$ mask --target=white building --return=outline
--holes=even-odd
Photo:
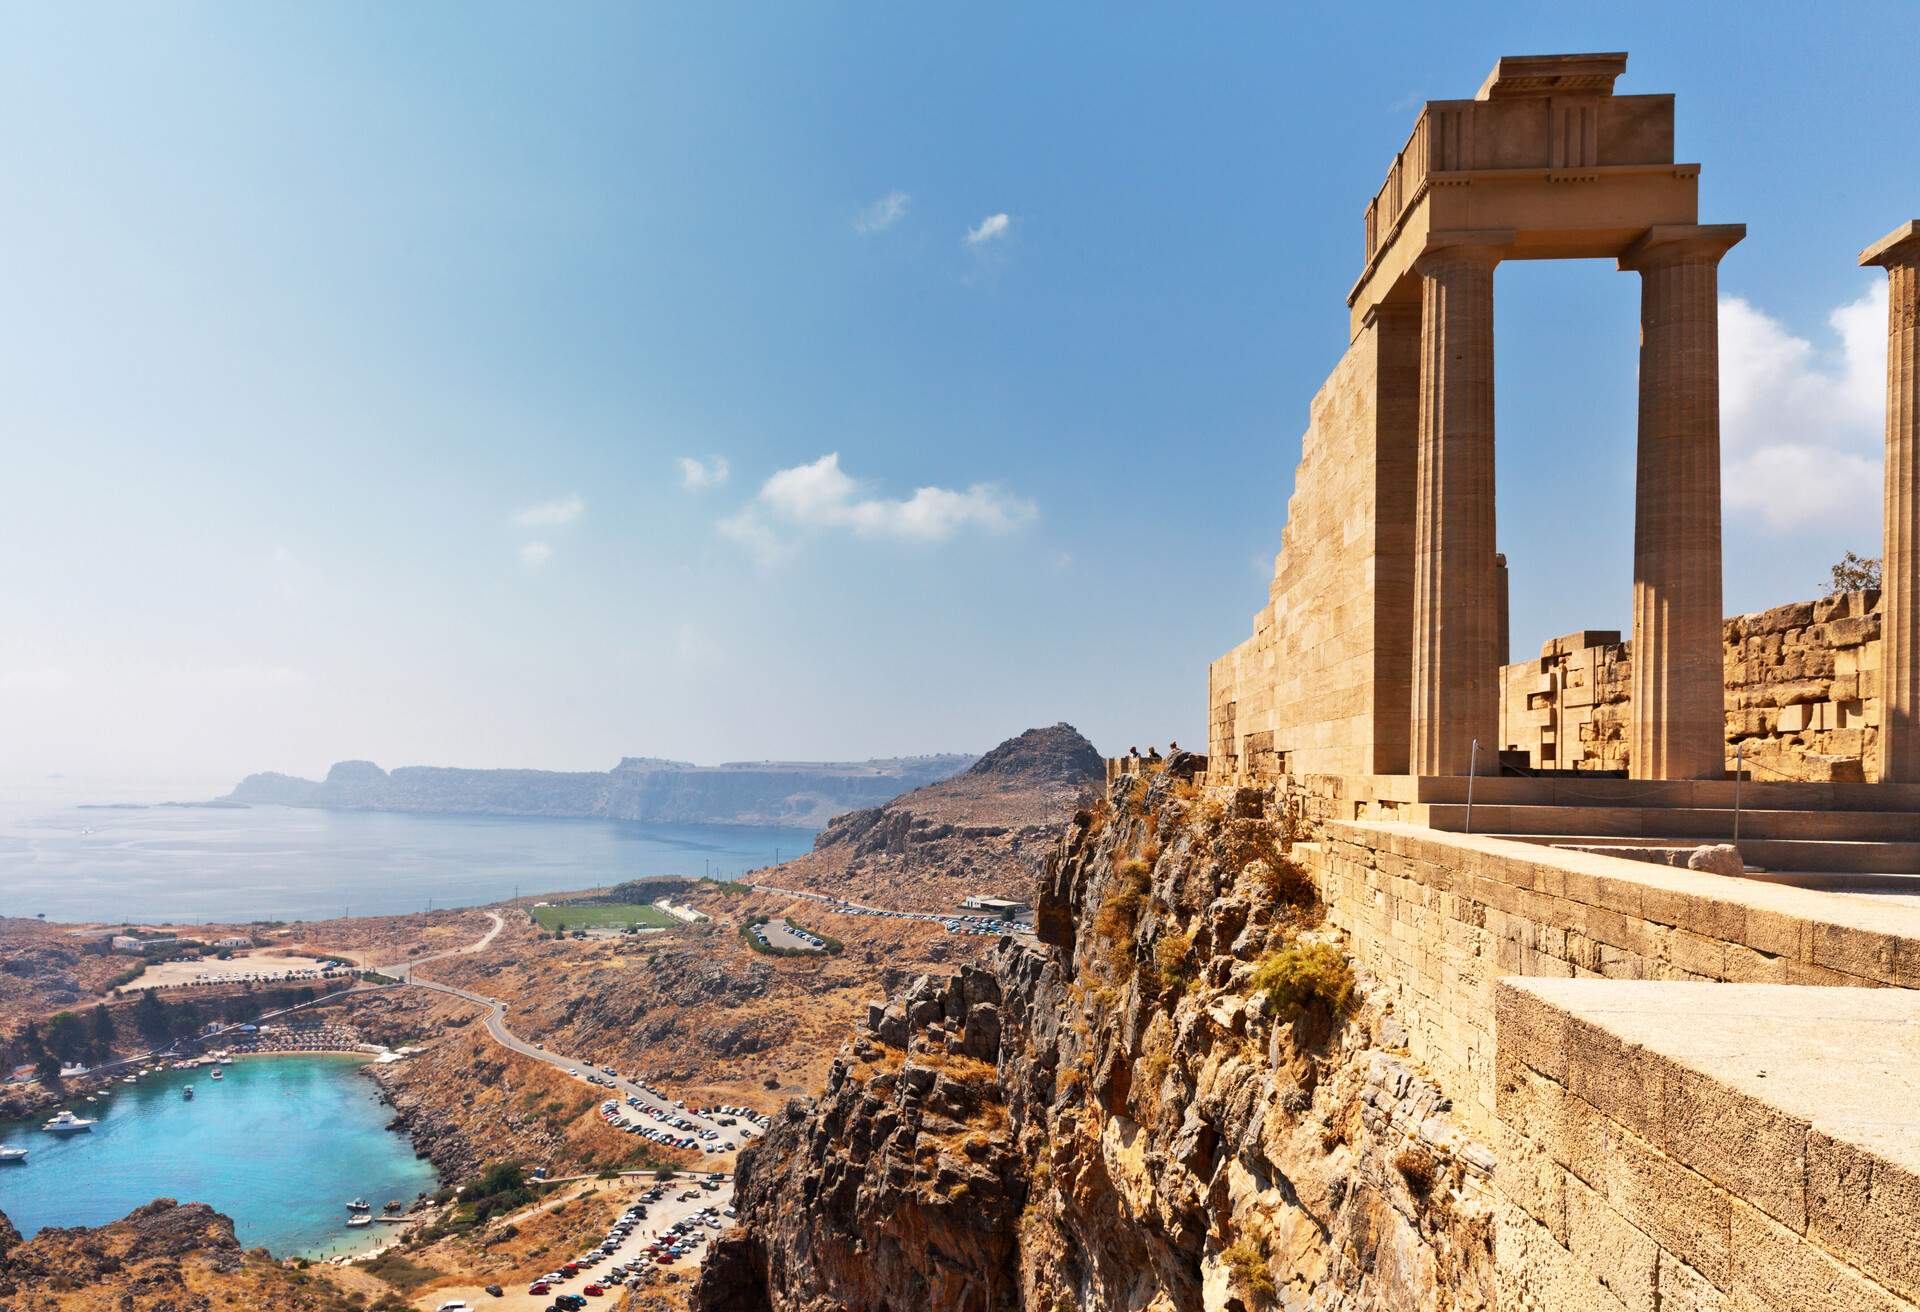
[[[216,941],[213,946],[222,949],[241,949],[253,947],[253,943],[251,937],[241,936],[230,936]]]

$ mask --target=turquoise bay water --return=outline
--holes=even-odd
[[[239,1059],[215,1082],[209,1068],[144,1076],[137,1085],[114,1084],[111,1097],[72,1104],[76,1114],[101,1120],[92,1131],[63,1138],[40,1131],[44,1116],[24,1124],[0,1124],[0,1142],[31,1150],[25,1165],[0,1165],[0,1208],[26,1236],[46,1226],[94,1226],[117,1219],[158,1197],[207,1203],[234,1219],[239,1240],[284,1256],[363,1251],[393,1236],[394,1226],[345,1229],[346,1201],[360,1196],[379,1210],[389,1199],[411,1200],[438,1187],[432,1165],[414,1156],[407,1137],[385,1129],[392,1112],[378,1101],[372,1082],[356,1074],[360,1058],[304,1055]],[[196,1095],[190,1102],[181,1093],[191,1083]]]
[[[600,886],[646,875],[734,876],[810,848],[815,830],[794,828],[647,824],[603,820],[325,811],[286,807],[97,809],[76,806],[72,797],[0,797],[0,914],[66,920],[174,921],[326,918],[343,914],[391,914],[500,900],[512,896]]]

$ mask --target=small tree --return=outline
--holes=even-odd
[[[1862,557],[1849,549],[1840,562],[1831,567],[1831,596],[1855,591],[1876,590],[1881,587],[1881,559]]]

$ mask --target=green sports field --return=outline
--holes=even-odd
[[[541,928],[552,931],[563,927],[568,930],[591,928],[668,927],[681,923],[673,917],[653,906],[642,904],[608,904],[584,903],[575,905],[554,905],[530,908],[530,913]]]

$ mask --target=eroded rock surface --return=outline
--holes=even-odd
[[[1208,799],[1166,774],[1120,781],[1111,800],[1079,814],[1047,866],[1038,892],[1042,945],[1001,944],[985,966],[917,980],[870,1012],[815,1099],[794,1101],[764,1143],[743,1157],[738,1179],[743,1228],[721,1241],[696,1292],[696,1306],[715,1312],[803,1309],[1273,1309],[1479,1309],[1493,1306],[1488,1149],[1461,1134],[1447,1097],[1400,1050],[1406,1034],[1358,988],[1351,1008],[1332,998],[1352,976],[1312,904],[1311,887],[1278,845],[1264,793]],[[1275,960],[1312,962],[1332,983],[1302,999],[1268,987]]]

